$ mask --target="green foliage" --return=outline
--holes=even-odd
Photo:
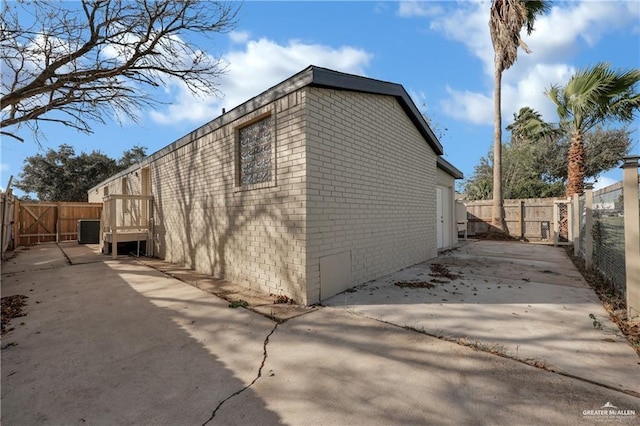
[[[626,127],[614,129],[607,129],[599,126],[584,135],[585,160],[584,158],[585,177],[595,179],[603,172],[618,167],[623,157],[629,152],[632,145],[631,133]],[[541,152],[547,153],[542,159],[541,170],[544,175],[566,181],[568,168],[568,154],[571,141],[569,136],[565,134],[560,137],[549,139],[544,139],[538,142]]]
[[[71,145],[62,144],[57,151],[50,149],[44,154],[38,154],[25,159],[19,182],[14,183],[17,188],[27,193],[35,193],[40,201],[87,201],[87,190],[114,174],[140,161],[146,156],[144,147],[136,146],[124,152],[122,158],[117,161],[98,151],[93,151],[89,153],[82,152],[77,156],[74,149]]]
[[[640,69],[620,70],[611,69],[609,64],[600,63],[592,67],[580,70],[571,77],[565,86],[551,86],[545,94],[557,105],[557,111],[561,124],[571,136],[572,140],[571,148],[568,152],[567,173],[567,196],[584,192],[584,181],[589,175],[585,165],[590,159],[583,140],[585,134],[590,130],[603,123],[611,121],[626,122],[631,122],[640,108],[640,94],[635,87],[640,80]]]
[[[239,300],[233,301],[230,302],[228,306],[230,308],[236,309],[240,307],[248,307],[249,305],[249,303],[247,301],[240,299]]]
[[[505,199],[536,198],[561,196],[564,191],[564,185],[561,180],[545,178],[541,169],[539,159],[547,154],[536,150],[533,144],[505,144],[503,148],[502,156],[503,178],[503,193]],[[471,200],[492,199],[493,171],[492,161],[494,156],[490,152],[487,158],[481,157],[480,164],[475,167],[473,175],[465,181],[464,186],[466,198]]]
[[[540,123],[532,127],[518,122],[518,118],[524,115],[519,114],[513,124],[507,127],[512,133],[512,141],[503,145],[502,159],[503,163],[503,191],[505,199],[557,197],[564,194],[567,177],[567,162],[570,140],[566,135],[546,123]],[[595,178],[605,171],[616,167],[632,145],[631,133],[627,128],[615,129],[606,129],[598,127],[585,135],[586,160],[585,165],[586,177]],[[466,197],[471,200],[491,199],[493,184],[492,178],[493,168],[492,164],[493,156],[491,152],[486,156],[481,158],[473,173],[463,184]],[[530,118],[533,110],[521,111]]]
[[[594,314],[590,313],[589,316],[589,317],[592,321],[592,323],[593,327],[600,330],[603,328],[601,323]]]
[[[640,107],[640,93],[636,92],[634,87],[640,80],[640,69],[622,70],[611,69],[609,64],[599,63],[592,67],[580,70],[573,75],[565,86],[552,86],[545,94],[556,104],[558,115],[561,121],[569,125],[569,131],[582,133],[608,120],[613,119],[625,122],[632,121],[636,112]]]
[[[118,169],[124,170],[135,164],[139,163],[147,156],[145,147],[138,146],[136,145],[131,149],[124,152],[122,156],[117,162]]]

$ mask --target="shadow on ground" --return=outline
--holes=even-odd
[[[326,301],[326,305],[377,320],[455,341],[463,339],[466,344],[503,354],[523,361],[621,389],[640,393],[640,360],[616,325],[612,322],[593,290],[589,287],[562,248],[515,242],[475,241],[463,245],[459,249],[445,252],[431,261],[408,268],[349,290]]]

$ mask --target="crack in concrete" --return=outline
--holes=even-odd
[[[273,328],[270,332],[266,337],[263,343],[263,356],[262,361],[258,370],[256,377],[246,386],[230,395],[221,401],[212,412],[210,417],[201,425],[205,426],[212,421],[215,417],[218,411],[226,401],[240,394],[251,387],[261,377],[263,368],[265,364],[266,360],[268,356],[267,347],[270,338],[274,333],[280,323],[276,323]]]
[[[461,343],[460,338],[435,334],[409,326],[402,326],[349,309],[346,309],[346,312],[355,316],[375,321],[384,324],[421,334],[447,342],[461,346],[468,347],[481,352],[517,362],[534,368],[577,380],[601,387],[638,398],[640,398],[640,393],[629,389],[623,389],[568,373],[552,368],[547,367],[543,361],[538,361],[534,359],[522,359],[503,353],[493,351],[485,350],[480,346],[475,346]]]

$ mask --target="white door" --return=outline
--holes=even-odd
[[[444,232],[443,223],[444,218],[443,215],[443,187],[437,187],[437,213],[436,217],[437,223],[437,248],[439,249],[443,247],[443,236]]]
[[[437,247],[438,249],[450,246],[452,242],[452,219],[451,192],[450,188],[437,186]]]

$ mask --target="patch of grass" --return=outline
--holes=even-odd
[[[567,254],[588,284],[593,288],[605,308],[609,314],[610,318],[619,328],[639,356],[640,356],[640,321],[632,321],[628,318],[625,298],[615,290],[615,287],[596,270],[587,270],[582,259],[572,255],[572,246],[567,246]]]
[[[239,307],[248,307],[249,305],[250,304],[246,301],[241,299],[240,300],[232,301],[229,303],[228,307],[235,309]]]
[[[593,327],[597,329],[602,330],[602,323],[596,318],[594,314],[590,313],[589,316],[589,317],[592,321]]]
[[[465,338],[461,338],[456,342],[462,345],[470,347],[475,350],[479,351],[486,352],[501,356],[506,357],[508,356],[507,352],[507,348],[503,345],[495,343],[487,343],[476,341],[470,341]]]

